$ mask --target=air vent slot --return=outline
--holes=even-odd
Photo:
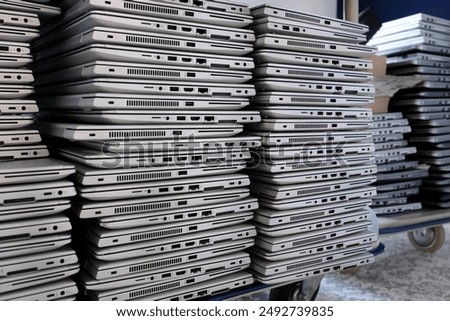
[[[297,191],[297,195],[299,196],[302,195],[306,195],[316,193],[326,192],[331,190],[331,188],[329,187],[323,187],[321,188],[315,188],[302,191]]]
[[[288,74],[291,75],[311,76],[318,77],[322,77],[325,75],[321,72],[304,71],[298,70],[288,70]]]
[[[292,244],[294,247],[299,246],[306,244],[317,242],[321,241],[326,240],[326,236],[319,236],[315,237],[311,237],[304,240],[293,242]]]
[[[299,137],[297,138],[290,138],[289,141],[290,143],[307,142],[319,142],[324,140],[324,138],[322,137]]]
[[[132,36],[128,35],[127,37],[126,35],[126,42],[133,43],[147,44],[158,45],[176,47],[180,47],[180,41],[167,39],[154,38],[150,37],[140,36]]]
[[[325,212],[321,211],[323,212],[318,212],[309,214],[299,215],[291,217],[290,221],[293,222],[293,221],[297,221],[309,219],[320,217],[325,215]]]
[[[326,103],[326,99],[314,98],[306,98],[296,97],[292,97],[291,100],[291,102],[296,102],[313,103]]]
[[[177,259],[172,259],[150,263],[142,264],[130,267],[129,270],[130,273],[134,273],[148,270],[163,267],[169,266],[177,264],[182,263],[182,259],[180,258],[175,258]]]
[[[153,232],[143,233],[136,235],[132,235],[130,239],[132,241],[139,241],[146,240],[154,238],[161,238],[161,237],[177,235],[182,233],[182,228],[176,228],[174,229],[173,229],[162,231]]]
[[[317,129],[321,128],[322,129],[326,129],[327,127],[327,125],[325,124],[321,125],[313,124],[308,125],[304,124],[296,124],[295,123],[294,128],[299,129]]]
[[[311,17],[303,16],[298,14],[292,13],[287,12],[286,14],[285,12],[285,17],[287,18],[299,20],[311,22],[316,23],[320,23],[320,19],[315,18]]]
[[[322,259],[315,259],[317,260],[313,260],[301,263],[290,265],[286,267],[286,270],[290,270],[297,269],[313,265],[322,263]]]
[[[321,49],[325,49],[325,45],[321,44],[304,42],[300,41],[298,41],[288,40],[287,43],[288,45],[293,46],[303,47]]]
[[[143,11],[156,13],[172,15],[178,15],[179,11],[177,9],[165,8],[157,6],[148,5],[129,2],[125,2],[124,4],[124,8],[127,9],[139,11]]]
[[[149,137],[165,137],[166,135],[165,131],[129,131],[125,132],[117,131],[113,131],[109,133],[109,137],[112,138],[124,138]]]
[[[169,77],[181,77],[181,73],[176,71],[170,71],[158,70],[146,69],[132,68],[128,68],[127,71],[128,75],[148,76]]]
[[[125,104],[129,107],[179,107],[180,103],[176,101],[169,101],[149,100],[127,100]]]
[[[139,181],[151,179],[155,179],[168,178],[172,177],[171,172],[166,172],[168,173],[151,173],[139,174],[121,175],[117,177],[117,181],[119,182],[132,181]]]
[[[180,282],[172,282],[174,283],[170,283],[145,289],[137,291],[132,292],[128,295],[131,300],[133,298],[140,297],[155,293],[169,290],[181,286]]]
[[[114,209],[114,213],[117,214],[133,213],[149,211],[159,209],[166,209],[171,207],[171,203],[170,202],[166,202],[164,203],[148,204],[142,205],[126,206],[122,207],[118,207]]]

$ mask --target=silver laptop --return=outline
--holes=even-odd
[[[21,115],[0,115],[0,130],[15,130],[20,129],[33,124],[34,122],[34,116],[29,114],[23,114]]]
[[[357,247],[362,246],[371,246],[373,242],[376,242],[378,238],[378,234],[367,230],[359,233],[352,234],[334,239],[325,240],[318,243],[307,245],[302,248],[297,248],[273,252],[262,249],[263,248],[254,247],[250,250],[252,254],[265,260],[279,262],[279,261],[305,257],[311,257],[311,255],[317,255],[323,253],[329,253],[340,249]]]
[[[391,34],[387,34],[381,37],[377,37],[370,40],[368,44],[372,46],[377,46],[406,39],[420,37],[425,37],[434,39],[438,40],[449,41],[450,37],[444,33],[438,32],[432,30],[428,30],[417,28],[411,30],[405,29],[407,28],[397,30],[400,31]],[[450,31],[449,27],[446,32]]]
[[[0,148],[6,146],[29,145],[36,144],[41,142],[41,136],[37,130],[10,130],[8,131],[0,131]]]
[[[209,124],[208,126],[202,125],[177,125],[173,126],[163,125],[153,125],[149,126],[139,125],[88,125],[64,123],[41,123],[40,131],[52,137],[59,138],[63,138],[74,141],[106,141],[112,138],[116,139],[139,140],[179,138],[186,138],[193,137],[197,138],[222,137],[229,137],[241,133],[243,129],[242,125],[234,124]]]
[[[371,248],[370,244],[363,244],[350,249],[338,249],[325,254],[320,254],[309,257],[289,259],[277,262],[269,261],[256,256],[252,257],[252,261],[251,268],[260,275],[264,275],[265,277],[283,275],[287,273],[293,273],[300,270],[311,269],[318,266],[343,259],[347,259],[356,255],[365,254]]]
[[[102,10],[149,16],[179,20],[198,23],[208,23],[216,25],[223,25],[238,28],[244,28],[253,22],[252,18],[248,13],[248,5],[231,3],[223,1],[215,1],[189,2],[193,4],[188,6],[185,1],[146,1],[138,0],[132,1],[124,0],[108,1],[108,2],[93,0],[89,0],[82,3],[78,3],[69,8],[59,23],[56,27],[60,26],[77,16],[93,10]]]
[[[444,25],[426,21],[412,21],[396,26],[388,27],[383,25],[377,32],[372,39],[384,38],[400,32],[418,30],[427,30],[441,33],[445,34],[449,32],[449,27]]]
[[[0,9],[15,10],[24,12],[37,14],[41,19],[48,20],[57,16],[61,14],[61,10],[59,8],[52,6],[20,0],[0,0]]]
[[[333,81],[308,80],[281,78],[277,78],[273,77],[271,78],[261,78],[253,80],[254,85],[258,91],[279,91],[283,92],[290,91],[323,94],[333,94],[369,96],[375,93],[373,84],[337,82]]]
[[[96,93],[92,94],[69,95],[63,96],[41,97],[37,99],[39,104],[43,110],[66,109],[84,109],[88,110],[99,109],[122,109],[127,110],[131,109],[148,110],[174,109],[183,110],[239,110],[251,104],[248,98],[199,97],[194,96],[175,96],[145,95]]]
[[[49,151],[45,145],[34,145],[28,146],[12,146],[0,147],[0,161],[12,161],[30,159],[48,157],[49,155]]]
[[[11,276],[20,275],[28,276],[34,273],[52,268],[63,266],[67,264],[74,264],[78,262],[77,256],[74,250],[67,246],[60,249],[46,253],[35,254],[0,260],[0,279],[6,279]]]
[[[369,96],[365,96],[325,95],[306,93],[284,92],[263,92],[254,97],[252,101],[254,104],[266,105],[270,104],[275,105],[284,105],[307,106],[323,106],[325,107],[338,106],[361,107],[370,105],[374,102],[374,98]]]
[[[251,192],[255,195],[261,196],[266,199],[281,200],[296,198],[300,196],[305,197],[323,193],[329,193],[343,190],[347,190],[365,186],[375,182],[377,178],[374,176],[365,176],[361,177],[348,179],[338,179],[325,182],[284,185],[273,185],[269,183],[263,183],[259,182],[251,185]]]
[[[143,95],[173,95],[188,96],[195,95],[207,97],[253,97],[256,93],[254,85],[248,84],[232,84],[210,83],[191,83],[176,81],[160,81],[117,78],[96,78],[52,86],[48,86],[36,89],[38,93],[48,95],[57,92],[63,95],[68,95],[94,93],[136,94]]]
[[[450,119],[446,118],[442,119],[443,118],[439,119],[427,120],[412,120],[410,121],[413,126],[420,127],[446,127],[450,126]],[[442,117],[445,117],[445,115],[442,115]]]
[[[39,201],[39,202],[14,205],[0,206],[0,222],[39,217],[53,215],[60,213],[66,210],[70,209],[71,205],[70,200],[66,199],[57,199],[59,200]]]
[[[373,209],[377,216],[378,215],[389,215],[402,213],[410,211],[416,211],[422,209],[422,207],[421,203],[417,202],[413,203],[411,203],[396,205],[385,206],[379,207],[374,207]]]
[[[282,132],[307,131],[305,132],[324,130],[366,130],[371,127],[372,121],[368,119],[367,120],[355,119],[336,120],[300,119],[263,119],[262,121],[251,125],[251,128],[260,131],[273,131]]]
[[[208,281],[201,282],[175,289],[167,291],[156,293],[135,299],[132,301],[183,301],[202,298],[208,296],[213,296],[228,292],[234,289],[253,284],[254,280],[252,274],[245,272],[238,272]]]
[[[410,133],[411,131],[411,127],[409,126],[396,126],[398,127],[384,128],[376,128],[372,129],[372,132],[374,136],[377,136],[388,135],[392,137],[394,137],[393,135],[397,134],[401,134]],[[395,140],[393,139],[392,139],[390,140]]]
[[[385,113],[375,114],[373,115],[373,119],[374,123],[386,121],[397,120],[401,119],[404,117],[402,112],[387,112],[389,113]]]
[[[32,71],[28,69],[10,69],[2,68],[4,69],[0,69],[0,78],[3,84],[30,84],[34,81],[34,77]]]
[[[255,49],[275,49],[279,50],[281,49],[291,51],[303,51],[309,53],[316,53],[328,55],[338,55],[356,58],[368,58],[377,52],[376,48],[363,45],[349,44],[342,42],[332,42],[325,40],[318,40],[314,39],[313,41],[309,38],[304,37],[290,36],[267,33],[256,36]]]
[[[370,253],[364,253],[337,260],[333,260],[319,265],[307,267],[295,271],[278,274],[271,276],[264,276],[258,273],[254,273],[255,280],[265,284],[277,284],[291,282],[313,276],[321,275],[327,273],[341,271],[369,264],[374,262],[374,255]]]
[[[0,244],[0,259],[15,257],[32,254],[39,253],[44,253],[50,251],[55,250],[71,243],[71,234],[67,232],[65,233],[59,233],[36,237],[34,237],[24,240],[9,240],[6,242]]]
[[[428,176],[428,170],[425,166],[425,168],[421,168],[417,169],[401,171],[397,172],[389,173],[378,173],[377,177],[377,181],[381,183],[382,182],[392,181],[403,180],[409,180],[413,179],[424,178]]]
[[[59,148],[55,151],[58,155],[85,165],[101,169],[112,169],[120,167],[124,168],[133,167],[171,166],[176,165],[211,164],[219,164],[232,161],[241,161],[251,159],[251,155],[249,150],[245,148],[239,148],[208,151],[208,154],[204,151],[186,151],[149,153],[135,152],[122,154],[114,153],[109,153],[92,149],[87,149],[79,147],[69,147],[67,148]]]
[[[377,165],[377,169],[378,173],[387,173],[395,171],[399,171],[413,169],[417,168],[419,165],[418,161],[406,161],[404,162],[396,162],[384,164]]]
[[[422,157],[421,160],[423,162],[426,164],[431,165],[439,165],[437,166],[449,165],[450,163],[450,157],[434,157],[432,156],[429,158]]]
[[[417,53],[406,54],[401,56],[388,57],[387,62],[388,66],[393,68],[414,65],[428,66],[432,67],[449,68],[450,66],[450,58],[448,57],[432,54],[419,52]]]
[[[299,197],[278,201],[277,201],[260,197],[259,201],[261,206],[277,210],[284,210],[297,209],[314,206],[328,204],[332,204],[340,202],[357,200],[370,198],[376,195],[377,190],[373,187],[363,187],[344,191],[331,192],[324,194],[320,194],[304,197]]]
[[[81,218],[93,218],[120,215],[131,215],[141,213],[145,214],[153,210],[165,210],[191,207],[209,204],[216,204],[222,202],[236,201],[249,196],[249,189],[237,188],[227,191],[218,191],[176,195],[163,196],[116,201],[95,202],[81,201],[75,203],[74,212]]]
[[[73,165],[57,160],[49,158],[42,158],[44,159],[25,160],[10,162],[0,162],[0,185],[7,185],[39,182],[61,180],[74,173],[75,173],[75,168]]]
[[[122,260],[140,257],[147,260],[151,257],[156,258],[158,254],[160,260],[162,254],[166,260],[171,254],[178,255],[182,250],[189,249],[195,249],[195,253],[191,253],[192,256],[204,250],[213,249],[218,249],[214,246],[225,244],[235,240],[253,239],[256,235],[256,230],[254,226],[250,224],[241,224],[218,229],[214,229],[202,232],[172,237],[158,240],[134,243],[104,248],[98,248],[91,244],[86,244],[86,249],[96,258],[103,261],[113,261]]]
[[[375,143],[379,143],[397,141],[406,139],[403,133],[388,133],[390,132],[383,133],[382,131],[381,135],[376,135],[372,136],[372,141]]]
[[[292,51],[271,49],[259,49],[250,54],[254,58],[256,62],[263,63],[276,63],[281,64],[302,65],[321,68],[327,67],[351,70],[360,70],[364,71],[371,70],[373,66],[372,62],[368,59],[354,58],[330,55],[321,55],[314,52],[309,53],[299,52],[293,47]]]
[[[321,230],[334,227],[369,220],[374,213],[368,208],[364,208],[354,212],[342,213],[338,215],[328,216],[325,221],[323,218],[319,219],[309,220],[304,222],[284,224],[285,225],[267,226],[256,222],[255,225],[259,234],[271,237],[279,237],[297,233]]]
[[[257,198],[248,197],[237,201],[225,202],[222,204],[216,204],[195,206],[188,209],[156,210],[148,213],[132,215],[121,215],[109,217],[100,217],[93,222],[99,226],[111,230],[131,228],[173,223],[204,219],[212,218],[227,217],[239,214],[245,212],[252,212],[258,208]]]
[[[72,197],[76,195],[76,191],[72,182],[65,180],[59,180],[61,181],[56,181],[37,183],[3,186],[0,187],[0,205],[12,205],[24,203],[31,203],[41,201]]]
[[[19,99],[24,98],[30,95],[34,94],[34,88],[33,86],[21,85],[7,85],[1,84],[0,87],[0,99]]]
[[[359,131],[355,132],[351,131],[333,131],[328,132],[291,133],[256,132],[251,133],[254,135],[260,136],[262,141],[263,146],[280,146],[299,145],[303,146],[307,145],[342,142],[359,142],[369,140],[372,138],[372,133],[365,131]]]
[[[209,176],[197,178],[192,178],[165,180],[154,182],[132,183],[87,187],[77,186],[78,195],[89,200],[98,201],[112,200],[167,195],[224,190],[239,187],[244,187],[250,185],[250,181],[247,175],[241,174],[229,174],[231,175]]]
[[[445,68],[438,67],[418,66],[414,66],[407,68],[395,69],[389,70],[389,73],[393,75],[400,75],[398,76],[407,75],[425,74],[436,75],[446,75],[450,74],[450,72]]]
[[[336,29],[343,30],[356,33],[364,34],[368,31],[368,27],[364,25],[350,22],[339,19],[332,18],[308,13],[296,11],[285,8],[267,4],[262,5],[251,8],[251,12],[252,16],[256,19],[261,18],[268,16],[275,17],[283,19],[295,21],[303,23],[308,20],[308,23],[331,29]]]
[[[378,200],[374,199],[372,204],[372,208],[380,207],[383,206],[400,205],[407,204],[408,202],[408,198],[406,197],[398,197],[400,198],[386,199],[382,199]]]
[[[357,32],[341,31],[337,31],[328,27],[317,26],[309,23],[299,22],[270,16],[266,16],[255,20],[252,26],[253,30],[258,34],[271,33],[284,34],[288,35],[310,37],[316,39],[323,39],[353,43],[361,43],[366,41],[366,36]]]
[[[24,114],[35,113],[39,111],[36,101],[32,100],[8,100],[4,99],[6,100],[0,100],[0,114],[4,115],[13,114]]]
[[[238,135],[233,137],[223,138],[183,139],[161,140],[139,140],[133,141],[124,139],[120,140],[94,141],[84,141],[78,142],[78,144],[107,152],[123,153],[136,152],[136,151],[143,152],[174,151],[198,150],[205,151],[214,149],[216,150],[240,148],[257,148],[261,146],[261,141],[259,137]]]
[[[215,40],[252,43],[255,39],[253,30],[238,28],[227,28],[206,24],[195,24],[195,26],[188,22],[183,22],[179,20],[164,19],[160,18],[141,16],[109,11],[101,11],[93,10],[73,20],[62,28],[59,28],[43,37],[34,44],[36,50],[40,50],[50,43],[56,43],[76,34],[84,32],[88,29],[98,26],[112,28],[119,28],[125,30],[136,30],[146,32],[169,34],[198,38]]]
[[[450,157],[450,150],[448,149],[433,149],[425,150],[419,149],[417,153],[418,155],[426,157]]]
[[[5,52],[3,50],[1,51],[0,52],[0,68],[15,68],[13,69],[21,68],[25,67],[29,65],[33,62],[33,56],[29,54],[25,54]],[[8,50],[8,48],[7,43],[3,42],[1,46],[6,50]]]
[[[442,143],[450,142],[450,134],[432,135],[434,134],[428,135],[422,135],[424,134],[416,136],[410,136],[408,140],[412,143],[431,143],[435,144]]]
[[[439,106],[438,108],[431,107],[431,108],[436,110],[439,112],[432,112],[412,113],[408,113],[407,115],[408,119],[415,121],[418,120],[423,120],[421,121],[428,120],[426,121],[433,120],[438,120],[443,118],[445,119],[449,119],[450,117],[450,113],[449,111],[439,110]],[[416,122],[418,123],[416,124],[420,126],[420,122]],[[441,109],[445,109],[447,108],[443,108]]]
[[[342,226],[331,227],[326,229],[313,231],[297,234],[289,235],[278,237],[270,237],[263,235],[257,235],[255,242],[256,247],[264,249],[272,252],[288,250],[291,249],[304,247],[310,244],[320,243],[326,240],[334,239],[348,235],[353,234],[367,230],[373,223],[369,220],[359,222],[346,224]]]
[[[2,9],[0,12],[0,19],[3,23],[4,26],[20,27],[33,28],[39,28],[41,24],[40,23],[37,13],[29,13],[17,10],[6,10]]]
[[[242,84],[252,79],[252,73],[248,71],[238,71],[232,70],[212,69],[189,67],[127,63],[108,61],[95,61],[90,63],[79,65],[66,69],[45,74],[40,75],[36,81],[36,85],[41,85],[58,82],[74,81],[88,78],[103,77],[161,80],[173,80],[193,82],[232,83]],[[2,74],[2,70],[0,70],[0,77]]]
[[[438,54],[448,55],[450,53],[450,49],[448,49],[448,43],[443,40],[438,40],[431,38],[420,36],[422,37],[411,38],[397,41],[386,44],[379,45],[377,54],[380,55],[389,55],[387,56],[398,55],[404,53],[419,51],[423,51]]]
[[[403,181],[399,182],[389,183],[379,184],[376,186],[377,192],[386,192],[404,189],[408,189],[416,187],[420,187],[422,184],[422,180],[420,179],[414,179],[416,180]]]
[[[125,30],[113,28],[95,27],[84,32],[69,38],[52,47],[41,50],[39,56],[39,60],[56,56],[62,53],[77,49],[83,46],[102,43],[107,44],[133,46],[156,49],[171,50],[177,49],[183,51],[191,51],[202,52],[208,54],[217,54],[235,56],[243,56],[253,51],[253,45],[245,43],[205,39],[200,39],[189,37],[131,30]]]
[[[366,82],[372,80],[372,74],[365,71],[352,71],[337,69],[320,68],[314,67],[293,65],[289,64],[264,63],[256,66],[253,73],[255,77],[279,77],[297,79],[309,79],[330,81],[331,80],[335,81],[358,82]]]
[[[343,214],[357,211],[370,205],[372,201],[369,199],[362,199],[356,200],[329,205],[321,205],[303,209],[301,213],[297,210],[293,210],[277,211],[261,207],[256,210],[254,216],[254,221],[265,226],[274,226],[292,224],[306,224],[310,221],[325,221],[335,216],[344,215]],[[326,225],[322,226],[326,228]]]
[[[243,57],[200,53],[185,51],[163,50],[139,47],[114,45],[110,44],[96,44],[94,43],[57,56],[38,63],[34,65],[33,70],[39,73],[44,73],[57,70],[60,68],[73,66],[98,60],[118,61],[134,63],[143,63],[173,65],[174,66],[212,68],[230,70],[252,70],[255,65],[251,57]],[[38,51],[35,56],[40,62],[43,58]]]
[[[372,109],[367,108],[333,107],[335,108],[325,107],[314,107],[314,108],[303,106],[275,106],[272,105],[268,106],[252,106],[261,113],[262,116],[268,118],[297,119],[301,118],[316,119],[370,119],[372,116]]]
[[[183,265],[198,265],[197,261],[202,261],[208,259],[239,252],[251,247],[255,241],[251,238],[242,238],[231,241],[227,241],[200,248],[201,249],[190,248],[166,254],[150,255],[130,259],[111,261],[105,261],[99,260],[91,256],[87,257],[85,269],[97,282],[89,282],[89,288],[93,289],[104,288],[107,286],[108,280],[126,278],[131,274],[135,274],[135,276],[149,274],[156,270],[173,270]],[[147,283],[150,280],[135,280],[142,283],[143,281]],[[100,280],[105,280],[100,285]]]
[[[407,197],[417,195],[419,194],[419,187],[414,187],[410,188],[406,188],[398,190],[393,190],[386,192],[377,193],[377,195],[373,197],[376,200],[387,200],[395,198],[403,197]]]
[[[323,166],[317,166],[317,169],[311,170],[308,168],[304,171],[286,172],[282,170],[279,174],[260,172],[249,172],[251,179],[269,184],[285,184],[308,183],[312,183],[318,181],[326,181],[340,179],[348,179],[361,177],[376,174],[377,170],[375,165],[354,166],[348,167],[341,167],[342,164],[338,164],[339,167],[335,167],[323,169],[319,169]],[[343,161],[339,163],[345,162]]]
[[[0,301],[52,301],[65,299],[70,298],[77,295],[79,291],[77,286],[75,282],[69,278],[62,280],[36,286],[15,291],[5,293],[0,295]]]
[[[246,167],[245,161],[238,161],[236,162],[222,162],[219,164],[205,164],[179,165],[159,167],[133,168],[97,169],[79,164],[76,165],[76,172],[73,178],[76,182],[85,186],[97,186],[113,184],[120,184],[158,181],[164,179],[176,179],[194,177],[198,177],[237,173]]]
[[[377,150],[374,154],[375,158],[381,160],[387,159],[391,156],[406,155],[416,154],[417,152],[417,148],[415,147],[403,147],[405,148],[400,148],[384,150]]]
[[[244,212],[226,216],[188,221],[183,223],[179,222],[153,226],[116,230],[110,230],[95,226],[90,226],[85,236],[91,243],[100,248],[104,248],[110,246],[115,246],[140,242],[149,241],[171,237],[206,231],[213,229],[222,228],[229,226],[246,223],[253,218],[253,213],[249,212]]]
[[[1,25],[0,28],[0,36],[3,41],[8,41],[19,42],[30,43],[38,38],[39,38],[39,30],[26,27],[9,26]]]
[[[1,54],[6,55],[27,55],[24,57],[29,57],[30,53],[31,55],[30,45],[26,43],[15,42],[7,41],[0,41]],[[1,7],[1,1],[0,3],[0,9]]]
[[[314,163],[313,157],[331,157],[332,160],[334,156],[338,157],[364,155],[375,151],[374,145],[370,143],[327,143],[325,144],[312,144],[301,146],[264,147],[258,149],[257,152],[260,157],[264,157],[266,160],[271,160],[270,163],[276,160],[285,159],[289,159],[289,162],[294,162],[297,160],[303,160],[307,157],[311,157],[310,161]],[[365,155],[370,157],[372,155]],[[264,164],[260,165],[264,167]]]
[[[408,146],[408,141],[404,139],[404,140],[393,141],[387,142],[383,142],[375,144],[375,147],[377,151],[385,150],[388,149],[392,149],[403,148]]]
[[[383,26],[388,27],[394,27],[398,25],[402,25],[406,23],[417,21],[422,21],[439,24],[450,27],[450,22],[446,19],[441,18],[427,14],[423,13],[419,13],[415,14],[404,17],[387,22],[383,23]]]
[[[173,284],[172,288],[180,287],[184,284],[188,284],[195,283],[215,278],[239,271],[249,267],[250,263],[250,258],[248,254],[244,252],[235,253],[206,259],[196,262],[182,264],[169,268],[157,268],[152,271],[134,273],[101,280],[97,279],[85,272],[80,275],[84,288],[88,291],[88,295],[94,295],[96,299],[105,300],[111,300],[113,296],[119,300],[125,300],[129,299],[129,294],[133,297],[138,297],[140,293],[162,292],[165,288],[160,285],[167,283]]]
[[[373,128],[383,128],[388,127],[386,128],[392,127],[405,126],[409,125],[409,123],[408,119],[402,118],[403,119],[398,119],[379,121],[374,121],[373,124]]]
[[[68,110],[63,112],[59,111],[46,113],[41,113],[42,117],[46,117],[62,119],[66,119],[69,121],[78,121],[82,123],[123,125],[128,124],[132,125],[169,124],[249,124],[262,121],[258,111],[205,111],[171,111],[157,110],[153,111],[139,110],[100,110],[96,111],[78,110]]]

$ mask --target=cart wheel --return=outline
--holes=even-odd
[[[437,226],[420,230],[416,230],[408,232],[408,237],[410,241],[415,248],[425,252],[431,253],[435,252],[441,248],[445,240],[445,231],[443,226]]]
[[[277,288],[271,290],[270,293],[269,300],[274,301],[314,301],[319,291],[320,287],[320,282],[314,292],[310,293],[310,291],[304,291],[303,281],[295,283],[287,285]]]

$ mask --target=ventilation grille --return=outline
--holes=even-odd
[[[109,133],[109,137],[112,138],[129,138],[134,137],[132,138],[141,137],[165,137],[166,135],[165,131],[129,131],[125,132],[121,131],[113,131]]]
[[[326,192],[331,190],[331,188],[329,187],[322,187],[320,188],[315,188],[302,191],[297,191],[297,195],[299,196],[302,195],[306,195],[316,193]]]
[[[321,49],[325,49],[325,45],[321,44],[304,42],[302,41],[298,41],[288,40],[287,43],[287,45],[294,46],[312,48]]]
[[[318,212],[309,214],[299,215],[291,217],[290,221],[293,222],[293,221],[297,221],[309,219],[320,217],[326,214],[325,213],[323,210],[322,212]]]
[[[315,18],[311,17],[306,17],[298,14],[292,13],[285,13],[285,17],[288,18],[300,20],[316,23],[320,23],[320,19]]]
[[[159,292],[166,291],[181,286],[181,282],[172,282],[174,283],[170,283],[145,289],[136,291],[129,293],[129,297],[130,299],[144,296]]]
[[[326,99],[320,98],[308,98],[296,97],[292,97],[291,100],[291,102],[296,102],[313,103],[326,103]]]
[[[180,258],[175,258],[177,259],[172,259],[150,263],[142,264],[130,267],[129,270],[130,273],[134,273],[148,270],[162,267],[169,266],[177,264],[182,263],[182,259]]]
[[[166,172],[168,173],[153,173],[137,174],[121,175],[117,177],[117,181],[119,182],[132,181],[138,181],[152,179],[169,178],[172,176],[170,172]]]
[[[179,11],[177,9],[165,8],[160,7],[156,6],[142,4],[138,4],[129,2],[125,2],[124,4],[124,8],[127,9],[139,11],[143,11],[156,13],[172,15],[178,15]]]
[[[156,45],[169,46],[176,47],[180,47],[180,41],[176,40],[166,39],[157,38],[141,36],[132,36],[128,35],[127,37],[126,35],[126,42],[132,43],[149,44]]]
[[[164,203],[149,204],[143,205],[127,206],[115,208],[114,210],[115,214],[119,214],[130,213],[147,211],[159,209],[166,209],[171,207],[171,206],[170,202],[166,202]]]
[[[289,270],[297,269],[313,265],[322,263],[322,259],[316,259],[311,261],[300,263],[287,266],[286,269],[286,270],[290,271]]]
[[[316,77],[323,77],[324,75],[324,73],[320,72],[307,71],[295,70],[288,70],[288,74],[291,75],[311,76]]]
[[[297,138],[289,138],[289,142],[291,143],[300,142],[315,142],[322,141],[325,139],[322,137],[299,137]]]
[[[130,239],[132,241],[139,241],[146,240],[154,238],[161,238],[161,237],[177,235],[182,233],[182,228],[175,228],[175,229],[153,232],[143,233],[136,235],[132,235]]]
[[[176,101],[167,101],[163,100],[159,101],[160,100],[127,100],[126,105],[129,107],[178,107],[180,106],[180,102]]]
[[[325,124],[319,125],[309,124],[311,125],[300,124],[296,124],[295,123],[294,128],[299,129],[316,129],[321,128],[326,129],[328,126]]]
[[[304,240],[298,241],[292,243],[293,246],[300,246],[306,244],[317,242],[321,241],[326,240],[326,236],[324,235],[325,236],[320,236],[308,238]]]
[[[181,77],[181,73],[176,71],[153,70],[149,69],[128,68],[127,71],[128,75],[149,76],[170,77],[177,77],[177,78]]]

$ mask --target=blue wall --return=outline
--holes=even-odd
[[[450,21],[450,0],[360,0],[360,9],[361,11],[370,6],[370,7],[380,20],[382,22],[393,20],[402,17],[421,12],[442,18],[449,19]]]

